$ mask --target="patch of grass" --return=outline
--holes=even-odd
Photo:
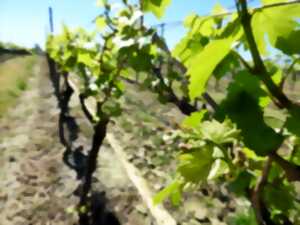
[[[23,79],[19,79],[18,81],[17,79],[16,85],[18,90],[23,91],[27,89],[27,82]]]
[[[232,217],[230,218],[229,223],[231,225],[257,225],[255,217],[253,210],[249,209],[248,212],[244,213],[238,213]]]
[[[0,117],[2,117],[9,107],[14,106],[18,97],[22,94],[22,92],[28,88],[27,81],[29,77],[33,74],[33,66],[35,62],[35,56],[28,56],[26,57],[19,57],[8,60],[0,64]]]

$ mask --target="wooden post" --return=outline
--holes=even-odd
[[[49,16],[49,20],[50,28],[50,32],[53,33],[54,31],[53,16],[53,14],[52,7],[50,7],[48,8]]]

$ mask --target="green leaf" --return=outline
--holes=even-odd
[[[185,26],[191,29],[190,30],[185,38],[178,44],[173,52],[173,55],[183,61],[183,62],[188,69],[187,73],[190,77],[190,83],[188,87],[190,96],[192,100],[203,93],[209,78],[217,66],[226,56],[230,51],[234,42],[238,40],[242,35],[242,30],[237,19],[231,21],[222,29],[220,31],[219,39],[212,40],[211,42],[207,42],[210,40],[204,36],[211,35],[215,29],[215,22],[213,18],[209,17],[200,17],[192,13],[185,21]]]
[[[165,11],[167,7],[171,2],[171,0],[142,0],[143,10],[147,12],[149,11],[153,13],[157,18],[161,18],[164,14]]]
[[[261,53],[265,53],[266,45],[265,38],[266,33],[272,46],[281,50],[286,53],[294,53],[296,48],[299,50],[296,40],[291,39],[299,36],[299,32],[294,31],[299,27],[298,19],[300,18],[300,4],[293,5],[289,5],[278,7],[274,7],[268,8],[255,12],[252,19],[252,26],[254,35],[258,46]],[[278,1],[271,0],[265,1],[264,0],[262,4],[268,4],[273,3]]]
[[[213,15],[216,14],[226,13],[228,11],[218,2],[213,8],[212,13]]]
[[[153,201],[155,205],[162,203],[163,201],[169,197],[170,197],[174,192],[176,196],[177,195],[175,198],[178,197],[178,192],[180,192],[180,190],[181,186],[179,182],[175,180],[175,181],[156,194],[153,198]],[[174,199],[174,202],[178,203],[177,202],[178,199]]]
[[[195,150],[195,151],[189,153],[185,153],[179,156],[179,164],[177,170],[178,173],[184,178],[186,182],[189,182],[197,184],[202,181],[206,180],[209,174],[213,161],[212,152],[213,154],[213,149],[209,146],[204,146],[203,148]]]
[[[106,3],[107,5],[107,0],[97,0],[96,3],[97,8],[98,7],[103,7]]]
[[[268,96],[266,91],[262,89],[259,78],[251,74],[247,71],[241,71],[235,75],[234,78],[234,82],[230,84],[230,85],[228,88],[231,93],[234,94],[234,92],[238,92],[241,90],[242,90],[246,91],[249,95],[253,95],[254,98],[259,100],[260,98]]]
[[[192,100],[201,95],[204,91],[208,80],[212,73],[216,67],[231,50],[231,46],[234,40],[231,38],[224,39],[218,40],[213,41],[206,45],[204,49],[196,55],[194,57],[191,61],[190,66],[187,72],[190,75],[189,94]]]
[[[182,62],[188,67],[190,63],[190,61],[198,52],[202,50],[204,45],[208,43],[208,39],[199,34],[192,35],[188,33],[185,37],[181,39],[181,40],[175,47],[172,52],[172,55],[177,58]]]
[[[289,111],[289,115],[286,121],[285,126],[288,130],[288,131],[297,136],[300,137],[300,107],[296,106],[295,106],[290,110]]]
[[[213,163],[207,179],[210,180],[216,179],[217,178],[229,172],[229,168],[228,164],[224,161],[220,159],[218,159],[213,162],[215,163]]]
[[[213,73],[216,78],[218,80],[227,75],[231,75],[232,74],[231,72],[235,70],[237,68],[239,68],[240,64],[239,60],[236,55],[231,52],[218,64]]]
[[[213,8],[212,12],[210,13],[213,15],[225,13],[228,11],[218,2]],[[223,17],[219,16],[221,17],[218,17],[214,18],[214,19],[218,25],[219,26],[223,25],[222,24]]]
[[[249,148],[254,150],[257,155],[263,156],[268,154],[278,148],[282,143],[283,139],[282,135],[276,133],[273,129],[266,125],[263,119],[263,113],[258,104],[251,95],[244,91],[241,91],[227,101],[225,107],[228,115],[231,120],[237,124],[237,126],[241,131],[242,136],[244,140],[245,145]]]
[[[294,163],[298,166],[300,166],[300,146],[298,143],[294,148],[293,152],[292,161]]]
[[[294,197],[289,188],[282,185],[278,186],[274,186],[270,184],[269,184],[264,187],[263,196],[264,200],[270,208],[279,210],[286,213],[289,209],[293,208],[294,204]]]
[[[210,17],[203,17],[193,13],[192,15],[187,16],[184,22],[184,26],[190,29],[189,33],[193,35],[198,34],[200,34],[204,36],[211,36],[214,32],[215,30],[214,25],[215,27],[215,22],[214,18]]]
[[[285,54],[291,55],[296,54],[300,54],[300,47],[299,43],[300,37],[300,30],[295,30],[291,32],[290,33],[288,36],[284,37],[278,37],[276,44],[277,48],[281,49]]]
[[[78,63],[82,63],[86,65],[87,66],[91,67],[95,66],[95,63],[93,59],[89,53],[79,53],[78,56],[77,61]]]
[[[175,206],[178,206],[180,203],[182,198],[182,194],[181,192],[182,192],[180,187],[177,188],[173,190],[175,191],[172,192],[170,196],[172,204]]]
[[[151,60],[153,59],[153,55],[151,55],[151,48],[150,46],[146,46],[141,49],[137,49],[139,48],[135,45],[131,45],[133,46],[125,47],[121,48],[119,52],[120,56],[126,58],[128,65],[132,67],[135,70],[140,72],[143,71],[147,71],[151,70],[151,66],[152,66]]]
[[[239,173],[235,180],[230,183],[229,182],[228,189],[232,192],[233,192],[237,195],[244,196],[246,195],[249,188],[250,188],[250,184],[253,177],[253,175],[246,171],[242,171],[244,172]]]
[[[264,24],[264,18],[259,12],[255,13],[251,20],[251,24],[255,40],[256,43],[260,54],[265,55],[268,53],[267,50],[265,38],[265,27],[261,25]]]
[[[103,105],[102,108],[104,109],[102,109],[106,114],[111,116],[113,117],[117,117],[121,115],[122,111],[122,109],[119,103],[115,101],[111,100],[110,101],[106,101]]]
[[[264,161],[265,159],[265,157],[261,157],[256,155],[254,151],[253,151],[248,148],[244,147],[242,150],[242,151],[248,159],[251,159],[255,161]]]
[[[266,108],[264,111],[264,117],[266,124],[274,129],[275,128],[282,128],[284,125],[287,117],[286,113],[282,112],[282,111],[269,108]]]
[[[97,30],[100,31],[106,26],[106,20],[104,16],[101,16],[97,17],[97,18],[95,22],[96,22],[96,24]]]
[[[211,120],[213,121],[206,121],[201,124],[201,131],[202,137],[206,140],[208,140],[216,144],[220,144],[233,143],[237,138],[239,134],[239,132],[229,120],[226,120],[222,123],[219,122],[215,120]]]
[[[184,119],[182,123],[182,126],[188,128],[195,128],[199,126],[204,116],[207,112],[207,110],[202,110],[199,112],[195,112],[193,113],[189,116]]]
[[[235,76],[235,81],[231,83],[228,89],[228,93],[226,99],[222,101],[220,108],[216,115],[219,119],[223,118],[219,116],[226,114],[230,118],[232,122],[236,123],[237,127],[241,132],[245,146],[255,151],[256,154],[260,156],[264,156],[278,148],[282,143],[283,139],[282,135],[278,134],[270,127],[265,123],[262,110],[258,103],[261,96],[262,96],[266,93],[260,88],[259,83],[252,77],[244,72]]]

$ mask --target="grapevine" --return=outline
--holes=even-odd
[[[183,201],[182,193],[188,191],[197,191],[202,184],[212,182],[216,185],[223,183],[237,197],[246,198],[251,204],[258,224],[298,224],[300,219],[296,212],[300,210],[295,183],[300,181],[300,138],[300,107],[296,100],[287,95],[284,88],[286,76],[299,64],[300,49],[297,40],[299,32],[300,2],[293,1],[261,0],[261,7],[250,9],[246,0],[235,0],[236,11],[229,12],[219,5],[215,7],[212,14],[207,16],[191,15],[186,18],[184,24],[188,31],[185,36],[171,52],[164,39],[160,37],[155,29],[147,27],[144,22],[144,13],[151,12],[160,19],[171,0],[143,0],[135,6],[124,0],[120,11],[114,12],[109,1],[98,1],[104,9],[104,13],[95,19],[96,31],[90,33],[80,28],[72,31],[66,27],[61,35],[49,36],[47,42],[47,51],[51,59],[55,61],[60,73],[64,75],[66,85],[69,78],[77,80],[80,88],[80,101],[83,112],[94,129],[92,146],[87,157],[79,208],[87,208],[81,214],[81,224],[91,224],[88,217],[88,196],[91,191],[93,173],[96,168],[97,155],[105,138],[109,123],[122,113],[122,104],[127,82],[133,83],[154,92],[162,104],[171,103],[181,111],[186,117],[182,124],[169,135],[170,146],[179,151],[178,165],[173,182],[155,196],[154,201],[158,204],[169,197],[175,205]],[[220,100],[215,100],[208,87],[210,79],[229,79],[224,97]],[[270,49],[275,49],[291,62],[289,69],[284,71],[276,61]],[[91,113],[85,105],[89,98],[95,103],[95,111]],[[245,59],[243,52],[248,52],[252,59]],[[268,115],[270,110],[281,116]]]

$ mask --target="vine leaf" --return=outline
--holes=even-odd
[[[182,126],[188,128],[195,128],[199,126],[204,117],[207,112],[207,110],[200,110],[202,111],[192,113],[192,114],[184,119],[182,123]]]
[[[298,107],[294,107],[289,111],[289,115],[286,121],[285,125],[289,132],[290,132],[296,135],[296,136],[300,137],[300,125],[299,127],[300,119],[300,108]]]
[[[189,94],[192,100],[199,96],[204,92],[206,84],[210,76],[216,67],[230,51],[233,43],[234,39],[230,38],[226,38],[224,39],[216,40],[211,42],[205,46],[203,50],[193,57],[187,72],[190,75]]]
[[[214,27],[216,24],[215,25],[215,21],[213,18],[209,17],[198,16],[198,15],[194,13],[190,15],[185,19],[184,24],[185,27],[190,29],[190,34],[200,34],[204,36],[209,36],[213,35],[215,31]]]
[[[224,144],[232,143],[237,139],[239,134],[239,130],[237,130],[229,120],[225,120],[222,124],[216,120],[211,120],[213,121],[204,121],[201,125],[201,129],[200,129],[203,139],[208,140],[214,143],[219,145]]]
[[[179,202],[181,199],[181,183],[176,180],[159,192],[153,197],[153,203],[156,204],[154,205],[159,204],[169,197],[171,197],[172,203],[175,205],[179,204]]]
[[[178,173],[184,178],[186,182],[189,182],[197,184],[204,180],[206,180],[209,174],[214,160],[212,154],[213,154],[213,150],[211,146],[204,146],[203,148],[187,153],[185,153],[179,156],[179,164],[177,170]]]
[[[264,156],[278,148],[282,143],[283,139],[282,135],[278,134],[270,127],[265,122],[263,112],[259,104],[259,99],[265,95],[265,92],[260,88],[259,84],[256,80],[256,78],[244,72],[243,72],[235,77],[235,81],[231,83],[228,89],[228,94],[225,100],[223,100],[220,106],[220,109],[215,116],[221,119],[220,115],[226,114],[236,124],[238,129],[240,129],[243,140],[246,147],[253,150],[258,156]]]
[[[106,20],[104,16],[101,16],[97,17],[97,18],[95,22],[96,22],[96,24],[97,30],[101,31],[106,25]]]
[[[289,55],[296,54],[300,54],[300,47],[299,43],[300,35],[300,30],[295,30],[291,32],[290,33],[286,38],[279,37],[276,44],[277,46],[277,48],[281,49],[284,53]]]
[[[216,159],[212,165],[211,169],[207,178],[208,180],[212,180],[217,178],[229,172],[229,167],[227,163],[224,160],[220,159]]]
[[[278,7],[274,7],[265,9],[255,12],[252,19],[252,23],[253,31],[259,50],[262,54],[266,54],[266,48],[265,37],[266,33],[272,46],[281,50],[286,53],[299,53],[299,47],[295,40],[292,39],[297,35],[299,40],[299,31],[297,31],[297,27],[299,27],[299,23],[297,21],[300,17],[300,4],[295,5],[290,5]],[[262,3],[267,4],[278,2],[273,0],[263,0]]]
[[[107,0],[97,0],[96,3],[97,8],[98,7],[103,7],[106,3],[107,5]]]
[[[269,184],[264,187],[263,197],[268,206],[274,210],[277,210],[281,212],[287,213],[288,210],[294,207],[294,198],[293,194],[292,194],[289,186],[276,186],[276,188]]]
[[[82,53],[78,55],[77,61],[78,63],[82,63],[90,67],[92,67],[96,64],[95,63],[93,59],[89,53]]]
[[[167,7],[171,2],[171,0],[143,0],[143,10],[147,12],[148,11],[152,12],[157,18],[161,18],[163,16],[165,11]]]
[[[199,34],[195,34],[193,35],[188,33],[185,37],[181,39],[181,40],[175,47],[172,52],[172,55],[180,60],[188,67],[193,56],[203,49],[203,44],[207,44],[205,42],[205,38],[201,35]],[[206,37],[207,41],[206,42],[208,42],[208,40]]]
[[[249,188],[251,181],[253,177],[253,175],[246,171],[242,171],[242,172],[238,174],[236,178],[230,183],[229,183],[228,187],[230,191],[235,193],[236,195],[241,196],[246,195],[247,189]]]
[[[240,128],[242,136],[243,136],[245,145],[249,148],[254,150],[257,155],[264,156],[278,148],[281,144],[284,138],[279,134],[276,133],[273,129],[266,125],[263,119],[263,113],[257,102],[247,92],[241,91],[228,102],[227,108],[229,116],[233,121],[237,123],[238,128]]]

